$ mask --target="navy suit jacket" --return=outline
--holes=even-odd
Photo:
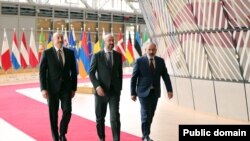
[[[64,55],[65,59],[65,63],[63,67],[61,64],[60,64],[56,50],[53,46],[51,48],[44,51],[40,62],[40,68],[39,72],[40,80],[40,86],[41,90],[46,90],[50,93],[57,93],[60,91],[61,87],[65,87],[68,92],[76,91],[77,87],[77,75],[76,64],[76,60],[74,56],[74,52],[71,50],[67,48],[63,48]]]
[[[113,51],[113,65],[111,70],[109,66],[108,65],[107,60],[105,55],[105,51],[103,50],[102,50],[98,52],[92,57],[92,59],[90,67],[89,76],[93,85],[95,89],[99,86],[101,86],[104,90],[105,94],[110,94],[108,93],[110,90],[111,86],[111,84],[114,89],[116,93],[120,93],[120,92],[122,89],[122,77],[123,73],[122,68],[122,58],[121,54],[115,51]]]
[[[147,97],[153,84],[155,85],[154,90],[155,88],[155,93],[159,98],[161,95],[161,90],[160,86],[161,86],[160,82],[162,76],[165,85],[168,92],[172,92],[172,87],[169,75],[168,76],[167,68],[166,68],[164,60],[162,58],[155,56],[155,70],[153,74],[150,72],[149,63],[147,56],[143,56],[139,58],[138,58],[135,63],[133,67],[133,69],[131,81],[131,95],[134,95],[140,97]]]

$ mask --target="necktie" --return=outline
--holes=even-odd
[[[108,52],[108,61],[107,59],[108,65],[111,69],[112,67],[112,56],[111,52]]]
[[[149,67],[151,72],[154,73],[154,69],[153,58],[150,58],[150,60]]]
[[[63,60],[62,56],[62,52],[59,48],[58,52],[58,56],[60,64],[63,66]]]

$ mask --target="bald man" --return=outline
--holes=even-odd
[[[67,131],[71,116],[72,106],[72,98],[74,97],[77,86],[77,77],[76,62],[73,51],[67,48],[63,48],[63,37],[62,33],[57,32],[53,34],[52,42],[53,40],[53,47],[48,49],[43,52],[40,64],[39,76],[40,78],[40,86],[43,98],[47,99],[49,110],[50,123],[52,135],[54,141],[67,141],[66,136]],[[58,132],[58,118],[59,102],[61,102],[61,107],[63,114],[61,119],[60,124],[59,130],[60,134]]]
[[[92,83],[96,91],[95,94],[95,105],[96,123],[97,133],[99,137],[100,141],[105,141],[105,118],[107,110],[107,106],[109,103],[110,115],[110,119],[113,138],[113,141],[120,141],[120,115],[119,110],[120,96],[122,88],[122,55],[113,49],[114,47],[114,37],[110,34],[106,34],[104,38],[105,45],[104,49],[95,54],[94,55],[91,62],[89,75]]]
[[[141,120],[142,140],[145,141],[154,141],[150,138],[150,134],[151,130],[150,130],[154,115],[157,105],[158,99],[161,95],[160,81],[162,77],[168,92],[167,94],[169,99],[173,97],[171,81],[166,68],[164,60],[156,55],[157,50],[156,45],[157,44],[152,43],[148,43],[146,46],[146,55],[141,57],[137,59],[133,67],[133,70],[131,80],[131,99],[136,102],[137,97],[139,98],[141,109]]]

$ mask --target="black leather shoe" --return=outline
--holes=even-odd
[[[60,137],[60,141],[67,141],[66,137],[64,136],[66,135],[61,135]]]

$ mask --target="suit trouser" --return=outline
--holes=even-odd
[[[109,103],[110,113],[110,120],[112,132],[113,138],[114,141],[120,141],[120,125],[121,127],[120,118],[119,108],[120,98],[120,93],[118,94],[111,93],[111,95],[110,96],[106,96],[100,97],[102,96],[95,95],[95,108],[96,120],[97,124],[96,125],[98,135],[100,139],[105,139],[105,118],[107,110],[107,106]]]
[[[63,89],[58,93],[53,93],[49,94],[48,104],[49,108],[50,126],[51,126],[52,136],[54,140],[54,141],[58,141],[59,140],[58,127],[58,116],[59,104],[59,100],[61,101],[62,117],[60,123],[60,135],[64,135],[66,134],[68,129],[68,125],[70,121],[71,117],[71,113],[72,109],[71,104],[71,93],[68,92]]]
[[[157,97],[154,90],[151,90],[148,96],[146,97],[139,97],[139,99],[141,106],[141,124],[142,136],[143,134],[142,138],[145,139],[143,138],[148,138],[150,134],[150,130],[153,119],[157,105],[158,101],[158,95]]]

